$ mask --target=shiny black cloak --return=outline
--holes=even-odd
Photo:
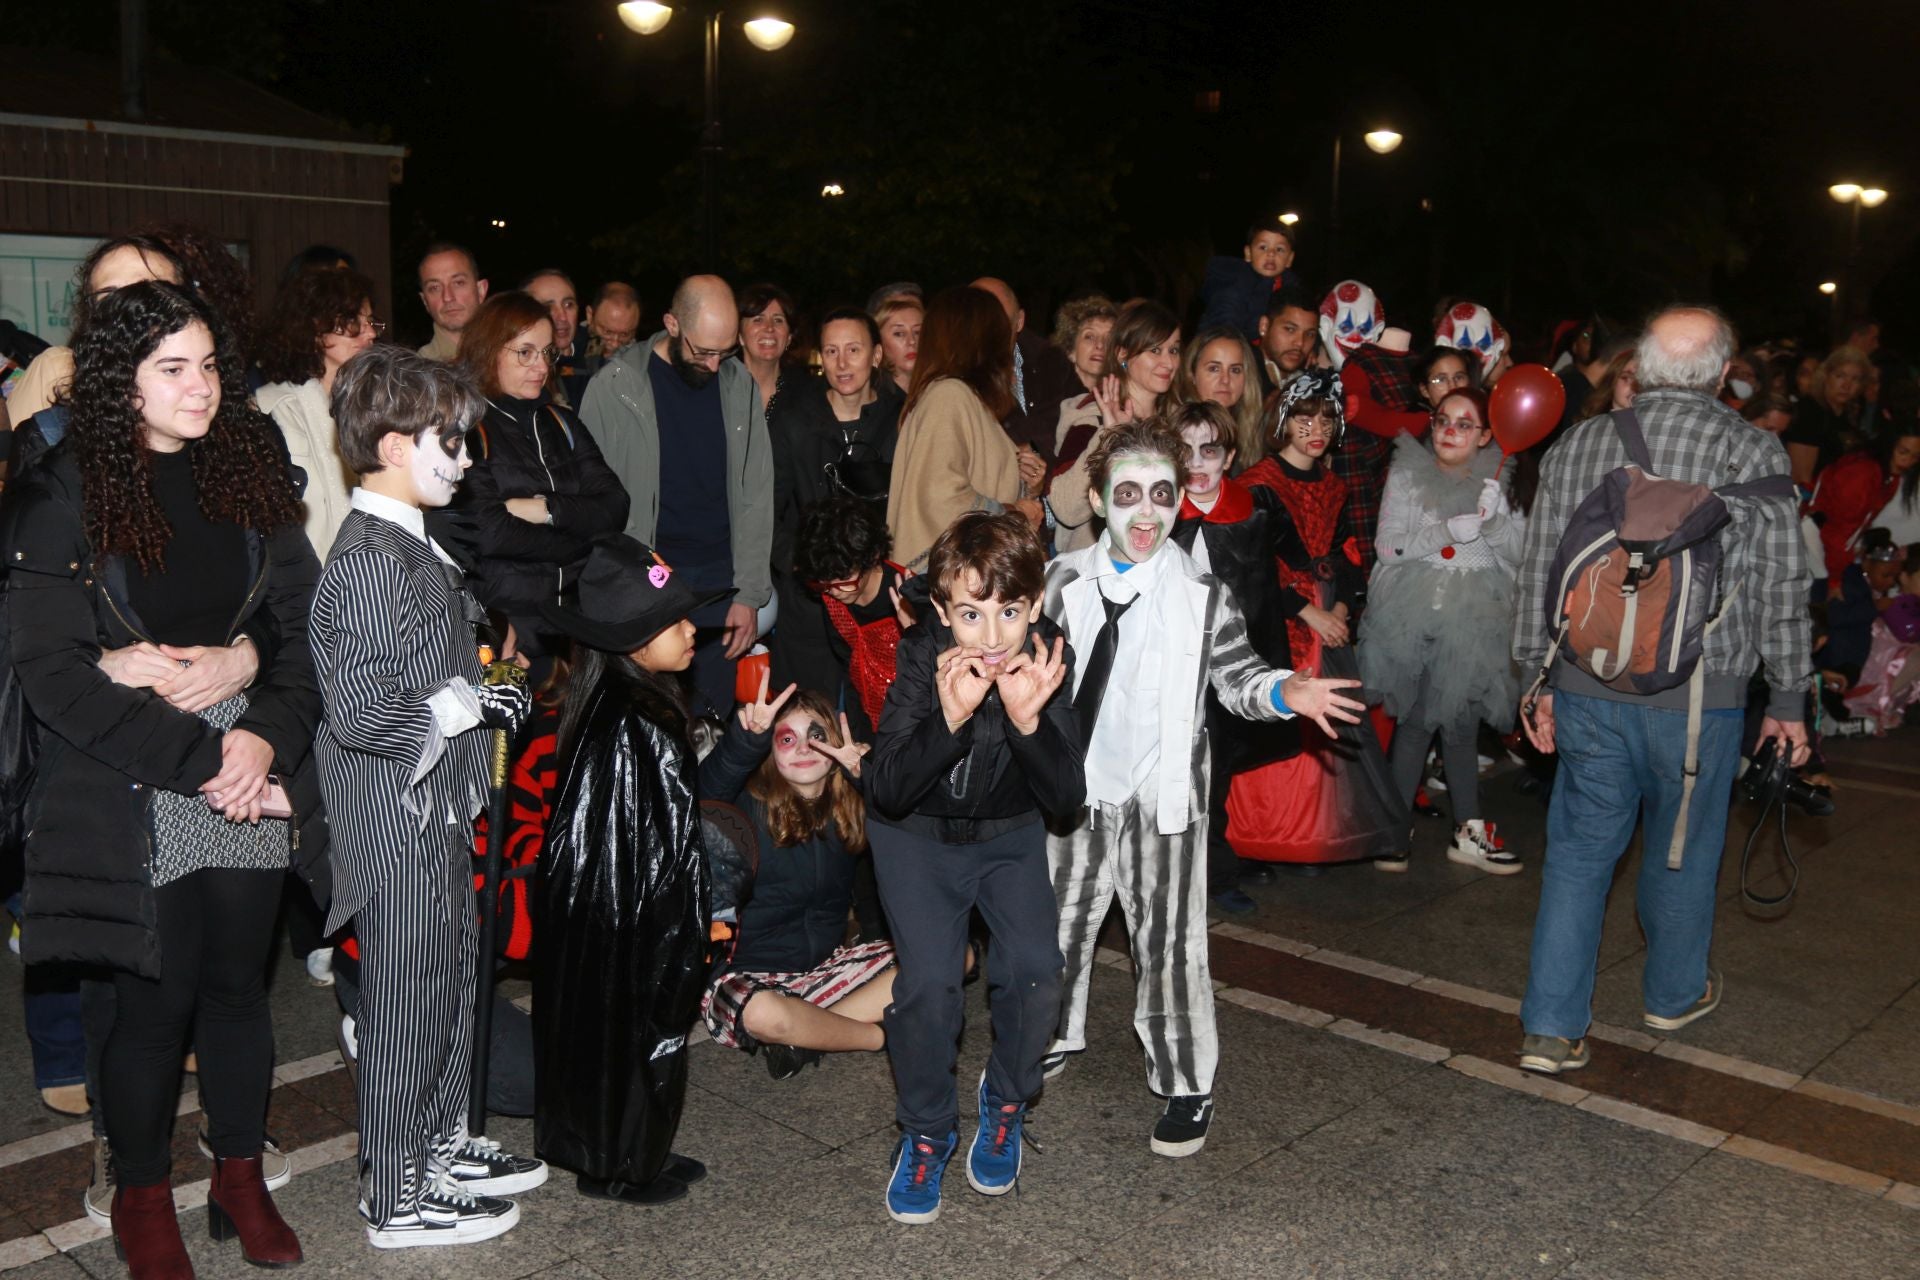
[[[539,865],[534,954],[534,1029],[536,1064],[536,1146],[541,1159],[589,1177],[642,1185],[656,1177],[669,1156],[687,1088],[686,1036],[697,1020],[705,982],[710,885],[697,805],[696,769],[687,743],[646,716],[617,677],[604,678],[571,736]],[[745,775],[757,761],[741,730],[730,724],[729,733],[698,773]]]

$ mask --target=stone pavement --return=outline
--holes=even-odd
[[[1712,1277],[1920,1277],[1920,728],[1834,748],[1840,813],[1789,824],[1804,870],[1799,899],[1784,914],[1741,905],[1736,860],[1753,815],[1736,806],[1714,955],[1729,984],[1719,1011],[1671,1038],[1641,1031],[1631,868],[1616,885],[1603,942],[1593,1066],[1555,1081],[1512,1070],[1538,870],[1496,879],[1444,862],[1445,823],[1423,823],[1410,874],[1387,877],[1362,866],[1251,889],[1259,913],[1214,926],[1222,1053],[1214,1134],[1201,1154],[1178,1162],[1151,1156],[1145,1142],[1156,1114],[1130,1027],[1129,962],[1115,950],[1095,978],[1088,1049],[1047,1089],[1019,1194],[992,1201],[970,1192],[956,1168],[939,1223],[908,1229],[886,1219],[881,1198],[894,1138],[891,1085],[883,1056],[843,1057],[777,1085],[758,1062],[698,1039],[680,1147],[713,1167],[684,1202],[650,1211],[583,1200],[564,1174],[523,1199],[523,1225],[502,1240],[466,1249],[386,1255],[367,1248],[353,1216],[352,1095],[332,1050],[333,999],[282,958],[274,995],[281,1068],[270,1121],[300,1170],[277,1199],[307,1248],[304,1274],[477,1277],[835,1276]],[[88,1132],[39,1107],[20,1025],[18,962],[0,965],[0,1270],[24,1278],[124,1275],[110,1244],[80,1217]],[[1486,782],[1486,806],[1523,857],[1537,857],[1544,812],[1507,774]],[[188,1089],[176,1144],[177,1198],[202,1204],[207,1163],[193,1152],[194,1098]],[[234,1245],[215,1249],[196,1206],[182,1217],[202,1277],[251,1275]],[[974,986],[960,1069],[963,1096],[986,1054],[984,994]],[[496,1119],[491,1132],[521,1150],[532,1145],[528,1122]]]

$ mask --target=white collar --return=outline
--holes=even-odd
[[[456,562],[426,534],[423,510],[362,487],[355,487],[350,494],[350,507],[394,524],[428,545],[438,558],[450,565]]]

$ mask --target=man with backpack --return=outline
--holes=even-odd
[[[1711,309],[1678,306],[1655,315],[1638,347],[1640,392],[1631,409],[1587,420],[1568,431],[1545,459],[1520,573],[1514,654],[1524,673],[1541,673],[1522,714],[1538,749],[1561,754],[1548,820],[1548,840],[1525,999],[1520,1067],[1553,1075],[1585,1065],[1600,934],[1614,870],[1644,812],[1644,856],[1637,884],[1638,913],[1648,941],[1643,986],[1645,1024],[1656,1031],[1675,1031],[1716,1008],[1724,984],[1708,966],[1718,873],[1750,675],[1761,665],[1771,694],[1762,730],[1795,765],[1808,754],[1804,707],[1811,669],[1805,562],[1786,455],[1774,437],[1753,429],[1715,398],[1736,344],[1730,323]]]

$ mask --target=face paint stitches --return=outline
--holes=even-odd
[[[429,432],[415,445],[410,466],[411,477],[422,507],[442,508],[450,503],[464,473],[472,464],[463,438],[459,438],[456,451],[449,453],[439,432]]]

